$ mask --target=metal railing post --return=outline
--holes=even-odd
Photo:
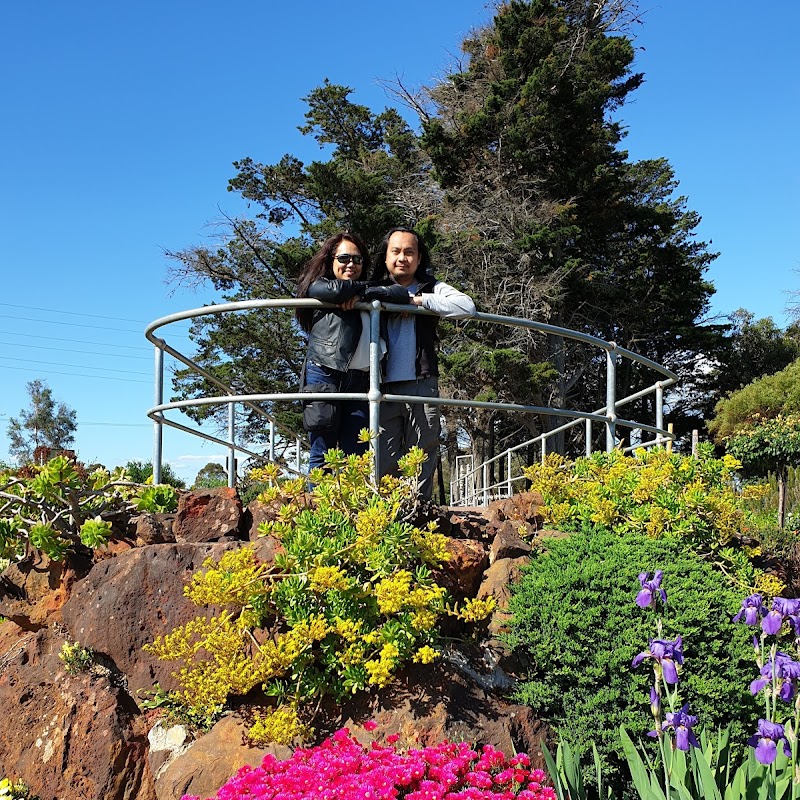
[[[592,452],[592,424],[591,420],[587,419],[585,421],[585,454],[587,458],[591,456]]]
[[[544,434],[542,434],[541,443],[541,463],[544,464],[546,460],[547,450],[546,438]]]
[[[269,460],[274,463],[275,453],[275,425],[274,420],[270,419],[269,424]]]
[[[160,485],[161,479],[163,448],[163,425],[161,421],[162,413],[154,420],[153,463],[153,485]],[[154,392],[155,406],[160,406],[163,402],[163,368],[164,364],[163,351],[160,347],[155,346],[154,377]]]
[[[235,403],[228,403],[228,432],[230,445],[229,449],[228,466],[228,488],[234,488],[236,481],[236,459],[235,436]]]
[[[659,381],[656,384],[656,421],[655,423],[660,432],[664,427],[663,410],[663,383]],[[663,435],[659,432],[657,435],[658,441],[662,440]]]
[[[489,500],[488,481],[488,463],[484,462],[482,466],[483,499],[484,505],[488,505]]]
[[[606,425],[606,452],[610,452],[615,448],[616,442],[615,432],[616,422],[616,343],[610,342],[612,349],[607,350],[607,375],[606,398],[606,413],[608,421]]]
[[[507,456],[507,489],[508,497],[511,497],[513,495],[512,474],[512,454],[509,449]]]
[[[380,427],[380,405],[382,394],[380,388],[381,380],[380,325],[380,301],[372,301],[372,307],[370,313],[370,381],[368,395],[369,411],[370,448],[373,458],[373,478],[376,484],[379,482],[381,473],[379,439]]]

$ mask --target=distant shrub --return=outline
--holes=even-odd
[[[513,617],[509,641],[517,651],[526,653],[533,667],[527,680],[517,690],[516,697],[554,725],[560,737],[584,755],[595,742],[611,779],[620,772],[618,729],[623,724],[635,740],[648,730],[646,670],[632,671],[631,662],[652,633],[652,620],[634,604],[639,573],[663,569],[669,588],[669,605],[664,617],[664,637],[670,639],[681,633],[687,658],[691,657],[692,671],[681,682],[681,693],[706,728],[732,723],[732,741],[743,739],[744,732],[757,715],[755,702],[746,689],[752,676],[752,652],[747,631],[731,623],[742,598],[712,565],[689,551],[679,537],[651,538],[603,531],[577,533],[562,540],[546,540],[546,552],[536,555],[516,587],[510,606]]]

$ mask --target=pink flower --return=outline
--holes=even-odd
[[[374,731],[378,727],[377,723],[373,720],[369,720],[363,724],[364,731],[370,732]]]

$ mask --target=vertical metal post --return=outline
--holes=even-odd
[[[380,325],[380,301],[374,300],[370,313],[370,381],[368,395],[369,411],[370,448],[373,458],[373,479],[377,485],[381,475],[379,438],[380,430],[380,405],[382,394],[380,388],[381,380]]]
[[[611,452],[616,445],[615,430],[616,415],[615,411],[616,399],[616,343],[610,342],[611,348],[607,352],[607,370],[606,403],[606,413],[608,421],[606,424],[606,452]]]
[[[488,481],[488,463],[484,462],[482,466],[482,473],[483,495],[483,505],[487,506],[489,502]]]
[[[235,437],[235,403],[228,403],[228,426],[229,446],[228,469],[228,488],[234,488],[236,481],[236,460]]]
[[[542,433],[541,442],[541,463],[544,464],[545,462],[547,453],[546,436]]]
[[[508,497],[511,497],[513,493],[512,478],[512,454],[510,449],[507,454],[507,489]]]
[[[691,433],[691,450],[692,456],[696,456],[698,451],[699,441],[699,432],[697,429],[693,429]]]
[[[301,468],[301,452],[302,444],[299,435],[296,439],[296,444],[295,467],[296,472],[299,476]]]
[[[585,423],[585,454],[587,458],[591,456],[592,452],[592,420],[586,418]]]
[[[656,408],[655,407],[656,419],[655,424],[659,431],[657,435],[657,440],[659,443],[664,440],[662,432],[664,427],[663,412],[663,385],[660,381],[656,383],[656,392],[655,396]]]
[[[154,421],[153,462],[153,485],[160,484],[161,479],[163,448],[163,425],[160,420],[163,415],[159,413]],[[155,347],[154,374],[154,397],[155,405],[158,406],[163,403],[163,350],[157,346]]]
[[[275,423],[273,419],[270,419],[269,424],[269,458],[270,462],[274,462],[275,458]]]

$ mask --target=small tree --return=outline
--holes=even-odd
[[[197,474],[192,488],[196,489],[203,488],[214,488],[223,486],[227,486],[228,477],[227,472],[221,464],[214,462],[208,462]]]
[[[37,379],[26,384],[26,388],[30,398],[30,407],[21,410],[18,418],[11,418],[7,431],[10,453],[20,465],[30,464],[34,459],[34,453],[37,448],[68,449],[74,442],[74,434],[76,430],[76,411],[62,403],[58,403],[53,399],[51,390],[44,381]]]
[[[800,415],[793,414],[767,419],[755,415],[753,419],[734,434],[726,443],[727,451],[742,462],[745,467],[757,474],[763,475],[773,470],[777,476],[778,488],[778,526],[784,528],[786,509],[786,487],[788,476],[788,467],[800,464]]]
[[[151,461],[146,462],[135,460],[131,460],[125,466],[125,471],[135,483],[145,483],[152,478],[153,472],[153,466]],[[164,463],[161,470],[161,484],[166,484],[183,490],[186,486],[185,482],[176,475],[170,464]]]
[[[716,416],[708,425],[718,444],[724,444],[729,453],[740,460],[746,469],[757,475],[764,475],[771,470],[775,472],[779,487],[778,510],[778,524],[783,528],[785,520],[786,484],[789,466],[800,464],[800,359],[779,372],[758,379],[720,401],[715,408]]]

